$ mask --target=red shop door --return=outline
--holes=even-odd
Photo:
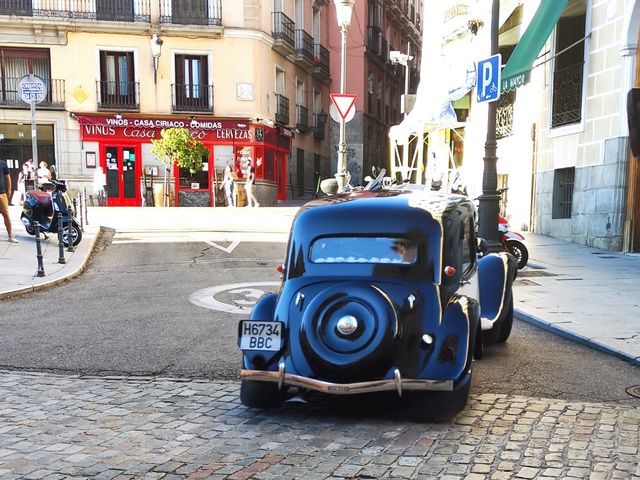
[[[106,189],[108,206],[141,206],[141,200],[140,182],[141,174],[141,169],[140,146],[113,145],[102,145],[101,164],[106,176],[106,180],[107,184]]]

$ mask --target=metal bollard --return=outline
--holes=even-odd
[[[83,192],[82,201],[84,205],[84,222],[87,226],[89,225],[88,216],[88,209],[86,201],[86,186],[83,190]]]
[[[67,212],[68,218],[68,223],[67,240],[68,244],[67,249],[68,252],[74,252],[75,250],[73,244],[73,218],[70,211]]]
[[[75,212],[78,212],[78,205],[81,205],[81,195],[79,192],[77,197],[78,198],[73,200],[73,207]],[[84,226],[84,219],[82,213],[82,208],[80,207],[79,216],[80,224],[80,228],[84,231],[83,224]]]
[[[37,257],[38,267],[36,277],[44,277],[45,273],[43,265],[43,258],[41,246],[40,235],[40,225],[37,221],[34,224],[36,244],[37,250]]]
[[[59,253],[58,264],[65,264],[66,262],[64,255],[63,231],[63,226],[62,213],[58,212],[57,216],[58,220],[58,237]]]

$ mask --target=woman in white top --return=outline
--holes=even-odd
[[[37,173],[38,185],[40,186],[45,183],[50,182],[51,178],[51,172],[48,168],[47,162],[41,161],[38,168]]]

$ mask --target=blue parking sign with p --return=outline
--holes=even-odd
[[[490,102],[498,100],[500,95],[501,61],[501,54],[497,54],[478,62],[477,73],[477,102]]]

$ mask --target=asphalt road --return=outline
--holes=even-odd
[[[0,368],[105,375],[152,375],[235,380],[240,364],[240,352],[236,345],[237,323],[262,291],[273,291],[279,278],[275,268],[283,260],[285,245],[282,238],[260,239],[211,233],[153,235],[137,234],[117,235],[107,232],[101,239],[97,250],[83,275],[58,287],[2,301],[0,305]],[[485,349],[485,359],[474,363],[473,393],[499,393],[570,400],[611,402],[637,405],[638,400],[624,392],[629,385],[640,385],[640,369],[615,358],[559,338],[516,320],[512,336],[506,344]]]

